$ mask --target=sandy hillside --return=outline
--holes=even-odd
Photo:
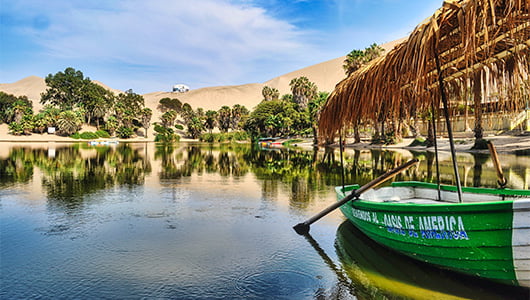
[[[263,84],[278,89],[281,95],[291,93],[289,84],[292,79],[303,76],[307,77],[310,81],[315,83],[319,89],[319,91],[323,91],[332,92],[338,82],[345,78],[345,74],[342,66],[346,57],[344,56],[334,59],[301,69],[283,75],[272,79]],[[385,53],[393,49],[395,45],[405,40],[406,39],[401,39],[380,45],[380,46],[385,49]]]
[[[337,83],[345,77],[342,65],[345,57],[340,57],[279,76],[263,83],[257,83],[233,86],[208,87],[192,90],[186,93],[156,92],[144,94],[145,102],[146,106],[153,110],[153,122],[158,121],[160,113],[157,109],[159,100],[165,97],[173,98],[177,98],[183,103],[188,103],[194,108],[201,107],[206,110],[217,110],[224,105],[231,107],[236,104],[244,105],[251,111],[263,98],[261,94],[262,88],[266,85],[279,90],[281,95],[290,93],[289,83],[294,78],[304,76],[317,85],[320,91],[326,91],[331,92]],[[19,96],[26,95],[29,99],[33,101],[34,111],[39,111],[42,106],[40,103],[40,94],[46,90],[44,79],[36,76],[30,76],[13,83],[4,83],[0,84],[0,91]],[[380,45],[388,51],[392,49],[395,45],[404,40],[402,39]],[[117,94],[123,91],[114,89],[98,81],[93,81]]]
[[[294,71],[272,79],[263,84],[267,86],[278,89],[281,95],[290,94],[291,92],[289,84],[292,79],[303,76],[307,77],[310,81],[315,83],[319,89],[319,91],[324,91],[331,92],[337,83],[345,77],[345,74],[342,65],[345,58],[344,56],[314,65],[309,67]]]
[[[200,107],[206,110],[217,110],[225,105],[231,107],[236,104],[244,105],[247,109],[251,110],[262,100],[261,92],[263,84],[256,83],[250,84],[234,86],[228,86],[210,87],[193,90],[185,93],[161,92],[148,93],[143,95],[145,100],[145,105],[153,110],[153,121],[159,120],[160,113],[157,109],[159,100],[166,97],[179,99],[183,103],[188,103],[194,108]]]
[[[40,94],[46,90],[46,85],[44,79],[40,77],[36,76],[30,76],[13,83],[0,83],[0,90],[8,94],[12,94],[16,96],[27,96],[33,103],[33,107],[36,112],[43,106],[40,103]]]
[[[116,95],[121,94],[119,93],[123,93],[123,91],[116,89],[112,88],[101,82],[97,80],[92,80],[92,82],[101,86],[106,89],[111,91],[112,92]]]
[[[13,83],[0,83],[0,91],[17,96],[27,96],[33,103],[34,112],[38,112],[44,105],[40,104],[41,94],[45,92],[47,88],[44,78],[36,76],[29,76],[25,78]],[[117,94],[122,92],[112,88],[98,81],[92,81],[95,83]]]

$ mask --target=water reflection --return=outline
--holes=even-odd
[[[118,185],[140,185],[144,183],[145,175],[151,173],[151,162],[137,150],[126,144],[122,144],[117,147],[108,147],[88,148],[80,143],[69,146],[54,147],[49,149],[38,148],[13,147],[9,153],[8,157],[0,160],[0,186],[16,183],[28,183],[32,178],[34,168],[38,168],[42,174],[42,186],[46,192],[47,197],[51,202],[63,203],[68,206],[76,206],[83,196]],[[53,149],[53,156],[49,155],[51,149]]]
[[[342,280],[351,279],[357,298],[362,299],[527,299],[530,295],[528,289],[503,285],[490,282],[484,285],[484,280],[445,270],[414,260],[383,247],[367,237],[349,222],[345,221],[338,228],[335,244],[336,250],[343,268],[334,267],[335,271]]]
[[[472,291],[484,299],[501,295],[518,296],[509,291],[489,289],[489,285],[415,264],[400,257],[396,258],[359,237],[347,223],[337,228],[342,221],[340,214],[326,216],[313,230],[316,240],[309,240],[316,252],[292,231],[291,226],[326,207],[334,198],[332,187],[345,182],[363,184],[414,157],[420,158],[420,164],[397,176],[396,180],[436,181],[435,156],[429,152],[362,150],[347,149],[344,154],[344,172],[337,149],[280,149],[269,151],[246,145],[206,145],[187,143],[166,146],[149,143],[123,143],[116,147],[92,147],[82,144],[8,144],[0,150],[0,211],[2,271],[11,295],[29,299],[35,290],[27,290],[30,285],[53,296],[59,289],[67,299],[73,289],[80,292],[70,298],[96,298],[101,290],[108,291],[108,299],[127,295],[184,298],[216,296],[231,298],[298,296],[293,298],[408,298],[392,286],[425,294],[477,298]],[[496,174],[488,155],[458,154],[464,186],[496,186]],[[510,187],[527,188],[530,175],[530,157],[500,155]],[[452,183],[452,167],[448,154],[440,153],[441,182]],[[63,272],[53,272],[58,265]],[[54,280],[45,281],[53,273]],[[86,285],[84,291],[77,284]]]
[[[43,173],[42,184],[50,199],[74,199],[96,191],[119,185],[144,185],[145,177],[151,173],[153,162],[160,165],[156,172],[160,181],[189,177],[193,174],[218,173],[222,176],[237,178],[245,175],[250,172],[263,182],[263,193],[273,195],[277,192],[279,184],[290,186],[290,200],[293,207],[303,209],[313,200],[317,192],[342,183],[342,172],[344,172],[344,183],[365,183],[413,157],[419,158],[421,162],[418,166],[398,175],[396,180],[418,180],[436,183],[437,178],[435,156],[432,152],[386,151],[376,150],[346,150],[344,154],[344,170],[341,169],[338,151],[333,149],[316,149],[309,151],[290,149],[267,151],[248,145],[223,145],[219,146],[192,144],[176,145],[147,145],[121,144],[117,147],[91,147],[81,144],[54,146],[44,145],[36,148],[17,146],[10,147],[8,156],[0,159],[0,186],[16,183],[27,183],[32,179],[35,166]],[[480,153],[465,153],[458,156],[464,186],[478,186],[495,187],[497,179],[489,155]],[[500,155],[509,183],[508,187],[526,189],[528,185],[530,162],[529,158],[512,155]],[[452,166],[447,154],[440,155],[440,179],[442,183],[453,184]]]

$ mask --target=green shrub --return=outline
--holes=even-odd
[[[214,134],[212,133],[203,133],[199,138],[200,141],[203,142],[213,143],[215,140]]]
[[[237,141],[244,141],[249,140],[249,135],[244,131],[236,131],[238,132],[220,133],[206,133],[202,134],[199,138],[200,141],[209,143],[218,142],[220,143],[228,141],[232,142]]]
[[[92,132],[83,132],[81,133],[80,134],[80,138],[83,139],[89,140],[90,139],[97,139],[98,137],[98,135],[96,133]]]
[[[237,132],[233,132],[233,139],[236,141],[245,141],[249,140],[250,137],[246,131],[235,131]]]
[[[70,138],[76,139],[80,139],[80,134],[81,133],[77,132],[75,133],[71,135],[70,134]]]
[[[130,127],[120,126],[116,131],[117,136],[120,138],[130,138],[134,133],[133,129],[129,128]]]
[[[228,137],[229,134],[227,133],[219,133],[215,134],[215,140],[218,142],[223,142],[227,140],[229,140]]]
[[[154,141],[157,142],[166,143],[170,143],[179,142],[180,140],[180,136],[177,134],[173,133],[159,134],[156,134]]]
[[[24,133],[24,129],[22,125],[20,123],[16,122],[13,122],[9,124],[9,131],[14,135],[21,135]]]
[[[102,130],[98,130],[97,132],[96,130],[96,135],[101,138],[110,138],[110,134],[106,131]]]
[[[180,136],[178,134],[174,133],[173,129],[169,128],[167,128],[158,124],[155,124],[154,131],[158,133],[156,134],[154,142],[169,143],[177,142],[180,140]]]

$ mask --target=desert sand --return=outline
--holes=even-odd
[[[278,89],[281,95],[290,93],[289,83],[294,78],[304,76],[317,85],[320,91],[332,92],[337,83],[344,79],[345,75],[342,66],[345,56],[343,56],[282,75],[262,83],[253,83],[234,86],[223,86],[202,88],[183,93],[164,91],[155,92],[144,94],[145,105],[153,111],[152,123],[159,121],[161,113],[157,108],[160,99],[165,97],[177,98],[183,103],[188,103],[194,108],[200,107],[206,110],[217,110],[225,105],[231,107],[236,104],[240,104],[251,110],[263,99],[261,92],[264,86],[267,86]],[[38,111],[43,107],[40,103],[40,96],[46,89],[45,79],[37,76],[30,76],[13,83],[0,83],[0,91],[19,96],[27,96],[33,103],[34,111]],[[7,124],[0,124],[0,142],[82,142],[82,140],[77,140],[52,134],[34,134],[27,136],[14,136],[9,134]],[[530,148],[530,137],[522,136],[504,136],[489,136],[488,140],[493,140],[499,152],[511,152],[521,149]],[[473,136],[466,136],[457,146],[457,151],[469,151],[473,143]],[[148,136],[125,140],[131,142],[150,142],[154,140],[152,125],[148,130]],[[380,45],[389,52],[394,46],[405,39],[401,39]],[[405,139],[401,144],[388,146],[390,148],[407,148],[412,139]],[[373,146],[367,143],[349,144],[350,147],[364,148],[377,146]],[[97,81],[93,81],[117,94],[122,92]],[[84,126],[81,131],[96,131],[94,127]],[[448,144],[441,140],[440,149],[448,148]]]

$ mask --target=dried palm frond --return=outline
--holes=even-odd
[[[528,80],[529,65],[528,56],[530,49],[530,0],[446,0],[441,8],[436,11],[433,16],[418,25],[406,40],[398,45],[391,51],[354,72],[338,84],[330,96],[320,115],[320,136],[331,138],[342,128],[355,126],[362,121],[376,122],[383,117],[392,118],[406,114],[413,107],[420,111],[439,106],[440,93],[435,57],[439,56],[443,81],[450,98],[457,100],[467,90],[474,91],[476,98],[485,90],[498,89],[502,87],[507,90],[519,90],[522,81]],[[499,104],[506,110],[516,110],[520,108],[524,97],[519,93],[511,93],[510,99],[500,99]]]

